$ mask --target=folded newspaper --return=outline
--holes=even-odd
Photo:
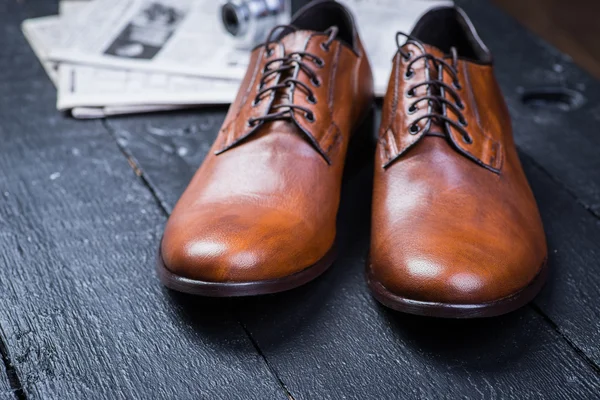
[[[228,104],[233,101],[240,81],[243,77],[249,56],[248,50],[242,50],[224,29],[219,14],[222,1],[216,0],[62,0],[59,15],[26,20],[22,27],[26,37],[57,89],[57,108],[61,111],[70,111],[74,118],[100,118],[111,115],[172,110],[214,104]],[[392,58],[396,50],[394,36],[397,30],[408,32],[419,17],[430,8],[453,3],[447,0],[338,0],[350,8],[355,16],[374,70],[376,95],[382,96],[385,92]]]

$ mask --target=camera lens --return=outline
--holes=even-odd
[[[223,23],[225,28],[228,32],[234,36],[237,36],[240,32],[240,22],[237,8],[233,4],[227,3],[222,7],[221,14]]]

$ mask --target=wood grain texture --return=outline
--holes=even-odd
[[[0,365],[0,400],[14,400],[15,396],[10,386],[8,379],[7,372],[4,365]]]
[[[505,317],[481,321],[439,321],[389,312],[372,300],[365,284],[363,272],[369,237],[371,169],[366,166],[358,175],[347,177],[339,223],[340,257],[333,269],[311,284],[288,293],[233,301],[234,309],[290,392],[296,399],[379,398],[433,398],[456,397],[468,392],[470,398],[541,398],[594,397],[600,387],[600,381],[593,368],[533,309],[527,308]],[[216,116],[211,112],[147,116],[109,121],[109,125],[127,151],[133,155],[159,197],[170,209],[180,194],[162,191],[163,185],[171,190],[177,186],[173,181],[190,177],[206,153],[207,148],[214,138],[219,124],[202,122],[206,116]],[[165,148],[171,159],[171,167],[163,165]],[[192,136],[181,132],[198,132]]]
[[[548,285],[536,302],[540,309],[551,318],[561,332],[598,365],[600,365],[600,295],[600,235],[597,227],[600,222],[600,158],[597,153],[600,146],[600,132],[597,127],[600,120],[600,84],[573,64],[566,56],[528,32],[515,21],[495,8],[480,1],[459,1],[472,16],[475,24],[494,55],[497,74],[511,112],[516,141],[520,150],[527,155],[529,177],[542,213],[550,248],[551,277]],[[578,90],[585,95],[586,101],[582,108],[567,112],[554,109],[532,109],[524,105],[521,99],[524,90],[545,86],[566,87]]]
[[[492,319],[467,321],[437,320],[394,313],[377,304],[370,296],[364,280],[364,268],[368,246],[370,195],[364,188],[368,186],[371,171],[366,171],[346,187],[340,218],[340,256],[332,271],[311,285],[287,294],[255,300],[255,304],[244,304],[254,312],[241,311],[241,316],[266,356],[297,399],[377,398],[382,399],[413,398],[425,399],[460,398],[484,399],[493,398],[513,399],[532,398],[595,398],[600,388],[599,376],[538,314],[528,307],[507,316]],[[295,365],[305,365],[303,374],[295,373]],[[311,352],[299,352],[299,348],[309,348]]]
[[[599,87],[560,54],[532,37],[511,20],[483,3],[463,2],[494,52],[499,77],[515,120],[516,139],[525,156],[527,172],[539,200],[551,247],[551,282],[536,303],[543,315],[526,308],[514,314],[492,320],[461,322],[431,320],[395,314],[381,308],[370,297],[365,287],[362,271],[368,245],[370,186],[368,171],[350,180],[345,193],[339,231],[342,238],[341,256],[334,269],[312,284],[286,294],[234,302],[238,315],[295,398],[362,398],[374,393],[380,398],[415,397],[439,398],[470,393],[476,398],[596,398],[599,389],[598,362],[598,251],[595,231],[598,221],[585,208],[594,208],[598,173],[598,158],[591,155],[597,147],[595,133],[586,132],[589,121],[579,125],[572,124],[578,113],[592,114],[590,98],[600,91]],[[108,124],[125,151],[133,156],[159,199],[170,209],[201,162],[214,138],[224,115],[223,108],[200,112],[111,120]],[[522,88],[551,84],[571,85],[571,79],[585,81],[587,102],[584,108],[570,113],[530,109],[521,103]],[[508,42],[518,47],[515,56],[511,46],[502,42],[508,36]],[[560,61],[563,69],[560,75],[553,63]],[[557,258],[555,250],[565,255]]]
[[[129,399],[137,398],[170,399],[287,399],[286,395],[238,322],[230,316],[230,305],[174,295],[162,289],[154,274],[156,251],[165,220],[164,214],[147,188],[135,174],[102,122],[77,122],[58,113],[55,108],[55,91],[20,32],[19,21],[36,2],[43,10],[45,1],[3,3],[0,7],[0,55],[0,143],[0,249],[0,325],[8,356],[29,399]]]
[[[487,2],[476,0],[457,0],[457,4],[461,5],[472,17],[475,25],[494,56],[497,75],[512,115],[516,141],[520,149],[534,158],[539,165],[547,171],[580,201],[586,207],[600,217],[600,158],[597,153],[600,146],[600,86],[594,78],[576,66],[570,58],[528,31],[516,21]],[[554,108],[543,108],[533,109],[522,103],[523,93],[540,87],[569,88],[582,94],[585,100],[583,107],[570,111],[564,111]]]
[[[479,321],[440,321],[391,313],[372,300],[366,288],[363,272],[368,243],[371,172],[368,166],[347,179],[340,219],[340,258],[332,270],[308,286],[284,294],[233,301],[204,300],[174,295],[160,289],[155,279],[152,261],[164,219],[152,196],[156,196],[165,210],[170,210],[208,150],[224,116],[222,107],[205,111],[115,119],[102,123],[75,123],[55,114],[51,87],[14,28],[15,22],[0,15],[0,25],[9,51],[0,60],[8,74],[0,77],[0,135],[2,142],[0,170],[12,172],[0,177],[3,201],[0,205],[0,246],[7,250],[0,254],[0,304],[0,321],[11,356],[30,398],[106,398],[173,397],[176,393],[185,398],[286,398],[236,321],[250,332],[271,365],[295,399],[382,398],[597,398],[600,388],[597,368],[591,365],[597,354],[598,282],[589,263],[597,263],[597,221],[578,201],[592,209],[595,192],[586,187],[594,179],[593,160],[583,163],[574,158],[590,154],[579,130],[559,136],[560,128],[538,119],[551,117],[564,130],[573,113],[562,115],[521,107],[519,89],[513,94],[512,65],[499,63],[513,53],[504,45],[489,39],[512,112],[523,123],[517,127],[517,141],[526,154],[525,167],[540,203],[552,250],[557,250],[550,287],[536,303],[551,319],[550,323],[529,307],[502,318]],[[472,15],[481,30],[496,23],[485,18],[504,18],[482,6],[468,1],[466,7],[485,8]],[[106,127],[118,142],[149,186],[142,186],[108,137]],[[27,10],[31,3],[0,5],[0,11]],[[561,55],[538,55],[529,51],[521,56],[545,60]],[[570,171],[547,168],[557,159]],[[552,128],[551,145],[543,141],[542,133]],[[582,74],[569,65],[569,77]],[[578,347],[589,360],[577,353],[567,342]],[[509,19],[501,28],[512,30]],[[585,94],[598,90],[589,84]],[[539,140],[544,152],[533,146]]]
[[[547,235],[550,255],[549,262],[551,277],[546,288],[534,302],[556,324],[561,333],[568,338],[592,360],[596,365],[600,366],[600,220],[594,218],[579,204],[530,159],[526,158],[524,165],[537,198]]]

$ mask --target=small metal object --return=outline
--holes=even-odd
[[[244,48],[250,48],[263,42],[266,38],[270,30],[276,25],[289,23],[291,16],[291,0],[224,0],[221,9],[221,18],[226,31],[236,38],[237,47]]]

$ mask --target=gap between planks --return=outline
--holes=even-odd
[[[5,339],[4,333],[0,325],[0,355],[5,368],[5,372],[11,389],[17,400],[26,400],[27,396],[24,389],[17,371],[15,367],[12,362],[8,349],[7,342]]]
[[[170,217],[169,207],[164,204],[160,199],[156,191],[152,185],[148,180],[144,172],[133,156],[119,141],[113,128],[111,127],[106,118],[102,118],[102,124],[112,139],[115,141],[118,148],[123,156],[127,159],[128,163],[132,168],[136,176],[140,179],[144,186],[148,189],[162,213],[167,217]],[[290,400],[295,400],[285,384],[274,368],[269,362],[264,353],[250,332],[237,315],[235,315],[236,321],[241,327],[254,348],[265,364],[270,373],[274,376],[281,388],[289,399]]]

